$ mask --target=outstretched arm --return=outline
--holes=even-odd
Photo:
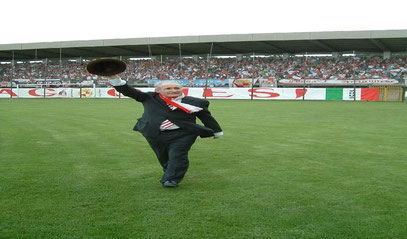
[[[146,93],[144,93],[134,88],[129,86],[126,82],[116,75],[114,76],[112,76],[108,77],[109,81],[109,82],[116,90],[124,95],[132,98],[138,101],[144,101],[146,97]]]

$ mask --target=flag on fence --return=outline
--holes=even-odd
[[[326,100],[343,100],[343,88],[326,88]]]
[[[356,97],[355,101],[356,100],[369,101],[378,101],[379,99],[379,88],[366,88],[356,89],[357,93],[356,91],[355,93],[353,89],[346,88],[348,89],[344,92],[344,88],[326,88],[325,97],[326,100],[345,100],[343,99],[350,100],[354,98],[352,97]],[[359,95],[359,91],[360,89],[360,93]]]
[[[362,88],[361,91],[361,100],[368,101],[378,101],[379,99],[379,88]]]

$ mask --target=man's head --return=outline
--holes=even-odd
[[[155,86],[158,93],[159,93],[165,97],[170,98],[174,98],[178,97],[182,95],[182,88],[180,84],[176,82],[172,81],[162,81],[158,83]]]

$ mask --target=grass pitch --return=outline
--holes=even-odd
[[[0,99],[0,238],[247,238],[407,238],[407,168],[406,125],[407,103],[361,102],[325,102],[217,100],[211,101],[210,109],[223,128],[225,135],[223,139],[198,139],[190,153],[190,168],[180,186],[175,189],[162,188],[159,181],[162,172],[156,159],[144,138],[131,129],[143,111],[141,104],[129,99]]]

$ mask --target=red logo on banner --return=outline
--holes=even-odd
[[[33,89],[28,91],[29,95],[37,97],[44,97],[44,96],[41,92],[41,94],[37,94],[37,91],[39,90],[41,91],[42,89]],[[54,96],[57,94],[53,93],[48,93],[50,94],[45,94],[45,98],[46,97]],[[56,92],[55,91],[54,89],[46,89],[45,93],[46,92],[48,91],[52,92]]]
[[[119,95],[115,89],[111,89],[107,91],[107,94],[114,97],[119,97]]]
[[[184,96],[187,96],[189,91],[189,89],[188,88],[184,88],[182,89]]]
[[[18,96],[16,94],[9,89],[1,89],[0,92],[0,94],[3,94],[5,92],[7,94],[8,94],[12,96]]]
[[[252,93],[254,94],[250,94],[250,96],[253,96],[255,98],[272,98],[279,97],[280,95],[280,94],[272,92],[265,91],[261,91],[266,89],[253,89],[253,92],[251,89],[247,91],[250,93]],[[259,94],[266,94],[266,96],[262,96],[258,95]],[[253,93],[257,93],[257,94],[255,94]]]
[[[214,91],[210,88],[206,88],[208,89],[203,89],[203,93],[202,97],[225,97],[225,98],[230,97],[234,96],[232,95],[216,95],[214,96],[214,92],[216,94],[224,94],[228,92],[224,91]]]
[[[296,89],[296,98],[302,97],[305,96],[305,95],[307,91],[307,89]]]
[[[84,98],[87,98],[93,95],[93,93],[91,89],[82,88],[80,92],[79,93],[80,96]]]

